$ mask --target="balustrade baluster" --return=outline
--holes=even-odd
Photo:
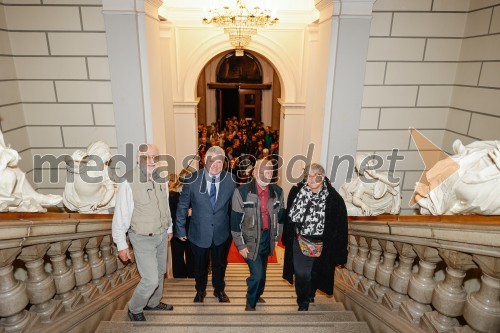
[[[0,331],[2,327],[7,331],[12,332],[26,330],[33,325],[36,320],[36,315],[24,309],[29,303],[29,299],[25,283],[21,281],[16,280],[14,276],[12,263],[21,252],[21,248],[16,248],[0,250]]]
[[[403,303],[399,309],[402,316],[414,324],[418,324],[424,313],[432,311],[431,304],[433,291],[436,284],[434,277],[434,272],[436,267],[436,263],[441,260],[436,249],[424,246],[420,246],[414,245],[413,247],[419,258],[419,269],[417,274],[413,274],[408,285],[408,295],[411,299]]]
[[[52,244],[48,252],[53,268],[52,275],[56,288],[56,295],[55,299],[62,301],[66,311],[72,311],[76,306],[82,302],[82,296],[74,291],[76,284],[75,274],[72,267],[68,266],[66,262],[67,258],[67,254],[66,252],[71,243],[70,241],[65,241]]]
[[[105,265],[106,279],[108,279],[112,287],[113,287],[117,284],[120,277],[117,271],[117,257],[111,253],[112,249],[111,246],[112,242],[110,236],[105,236],[100,246],[103,260]]]
[[[495,333],[499,332],[500,324],[500,258],[489,257],[480,255],[473,255],[474,262],[479,266],[482,271],[481,284],[479,291],[471,293],[468,297],[465,306],[463,315],[468,324],[474,329],[479,332],[491,333]]]
[[[90,239],[86,246],[86,250],[88,257],[88,262],[91,268],[92,274],[92,284],[98,289],[100,293],[104,293],[108,290],[110,286],[109,281],[103,278],[106,272],[105,265],[103,260],[99,254],[99,246],[103,238],[104,237],[95,237]]]
[[[385,241],[379,240],[379,242],[383,251],[383,259],[381,263],[377,266],[375,280],[377,283],[370,289],[369,293],[372,298],[378,302],[381,302],[385,294],[389,291],[390,287],[390,283],[391,275],[394,269],[394,265],[397,254],[397,250],[395,248],[393,243]]]
[[[412,267],[416,254],[411,245],[398,242],[394,242],[395,247],[399,255],[399,266],[391,273],[390,284],[391,290],[389,290],[383,298],[382,304],[393,311],[398,311],[401,304],[409,299],[407,292],[410,279],[412,275]]]
[[[359,288],[364,294],[368,294],[368,291],[376,284],[375,280],[376,270],[379,264],[382,251],[381,247],[377,240],[373,239],[367,239],[367,243],[369,244],[370,250],[370,255],[368,260],[364,263],[363,273],[364,277],[361,278]]]
[[[346,264],[344,269],[342,269],[342,280],[347,283],[351,282],[350,281],[350,278],[353,273],[353,263],[354,259],[358,253],[358,244],[356,238],[356,237],[351,235],[350,237],[349,235],[349,250]]]
[[[84,252],[83,250],[88,242],[88,239],[79,239],[73,241],[69,249],[70,254],[72,262],[72,266],[75,274],[76,289],[83,297],[85,302],[88,302],[96,296],[97,288],[89,282],[92,280],[92,273],[91,268],[87,261],[84,260]]]
[[[436,285],[432,298],[432,304],[437,311],[425,313],[421,323],[421,327],[428,332],[450,332],[455,327],[459,326],[459,321],[455,318],[462,315],[467,296],[467,292],[463,286],[463,281],[467,270],[476,266],[472,260],[472,256],[462,253],[454,251],[439,249],[439,253],[447,265],[445,279]]]
[[[39,245],[35,245],[23,248],[22,252],[19,258],[24,261],[27,269],[28,275],[26,282],[26,286],[31,306],[29,310],[36,313],[39,315],[42,322],[50,322],[56,318],[63,308],[61,302],[53,299],[53,298],[56,293],[56,287],[53,277],[44,270],[44,257],[50,246],[49,244],[43,244]]]
[[[363,275],[364,265],[368,257],[369,249],[365,238],[361,237],[359,240],[359,244],[358,253],[353,260],[353,269],[354,273],[350,277],[350,283],[354,288],[358,288],[359,283]]]

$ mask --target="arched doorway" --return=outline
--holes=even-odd
[[[262,67],[259,61],[247,51],[243,56],[236,56],[235,52],[230,52],[221,59],[216,70],[216,82],[211,82],[207,84],[210,89],[215,89],[217,105],[217,121],[220,122],[225,119],[236,117],[240,119],[254,120],[260,123],[261,117],[262,90],[267,90],[271,88],[272,84],[263,84],[263,76]]]
[[[246,156],[251,155],[256,159],[279,154],[280,122],[280,104],[278,100],[281,95],[281,84],[277,72],[268,60],[260,54],[246,51],[243,56],[236,56],[232,49],[219,54],[207,62],[200,74],[197,85],[197,90],[199,101],[197,110],[198,118],[198,153],[201,158],[209,147],[216,145],[223,147],[229,160],[228,169],[231,159],[235,159],[236,172],[242,172],[247,168],[238,163]],[[204,164],[202,157],[200,164]]]
[[[281,84],[280,79],[273,65],[264,57],[257,53],[246,51],[243,56],[236,56],[234,51],[227,51],[212,58],[205,66],[199,76],[197,86],[197,94],[199,99],[198,108],[198,125],[215,123],[219,124],[229,118],[235,117],[241,119],[254,120],[258,122],[262,121],[265,126],[270,126],[272,130],[280,130],[280,105],[278,100],[281,96]]]

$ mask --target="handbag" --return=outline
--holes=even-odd
[[[322,252],[323,246],[323,241],[307,239],[307,238],[299,233],[297,233],[297,237],[298,243],[302,253],[306,256],[311,257],[320,257]]]

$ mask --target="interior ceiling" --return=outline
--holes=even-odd
[[[280,26],[286,26],[290,24],[308,24],[317,20],[319,16],[319,12],[315,9],[314,0],[246,0],[247,7],[253,7],[256,5],[263,7],[267,7],[274,11],[276,16],[280,19],[280,23],[273,28],[279,29]],[[159,11],[160,16],[169,21],[176,22],[189,22],[192,24],[202,24],[203,17],[206,16],[207,9],[212,7],[216,4],[223,4],[234,0],[165,0]]]

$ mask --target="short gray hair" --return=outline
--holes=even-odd
[[[205,162],[207,161],[208,157],[218,156],[222,156],[225,157],[225,154],[224,149],[218,146],[212,146],[206,151],[205,158]]]
[[[318,163],[312,163],[311,165],[307,166],[306,167],[304,171],[304,178],[307,177],[308,174],[312,173],[316,173],[320,175],[325,175],[325,170],[323,166]]]

